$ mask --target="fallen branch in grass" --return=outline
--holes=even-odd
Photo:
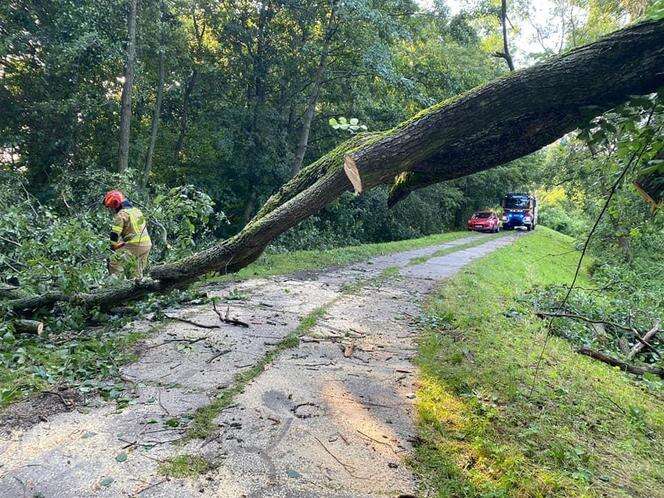
[[[643,336],[641,341],[634,346],[627,356],[627,359],[630,360],[644,348],[644,346],[648,346],[649,348],[653,349],[651,345],[648,343],[660,330],[659,328],[660,320],[658,319],[650,330]]]
[[[640,366],[635,365],[625,362],[603,353],[586,347],[583,347],[576,350],[580,354],[585,355],[610,365],[618,367],[625,371],[638,375],[649,374],[654,374],[664,379],[664,369],[656,367]]]
[[[642,335],[635,328],[609,321],[589,318],[581,315],[563,312],[551,312],[537,311],[536,314],[539,318],[551,317],[549,318],[564,318],[582,321],[593,324],[601,324],[610,326],[630,333],[635,336],[638,342],[634,348],[639,347],[634,354],[638,353],[640,351],[645,347],[647,347],[653,351],[657,356],[660,356],[659,352],[652,344],[648,342],[659,330],[659,319],[656,323],[653,329]],[[634,356],[633,354],[627,358],[630,359]]]

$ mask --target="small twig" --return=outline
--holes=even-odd
[[[211,363],[218,358],[232,351],[232,349],[225,349],[218,352],[206,361],[206,363],[210,364]]]
[[[331,452],[319,438],[312,434],[311,435],[335,461],[341,465],[348,474],[355,478],[362,479],[368,479],[368,478],[355,475],[349,468],[353,469],[355,468],[344,463],[335,455]]]
[[[169,478],[164,478],[164,479],[148,485],[142,488],[134,493],[134,496],[138,496],[138,495],[163,483],[169,481]]]
[[[391,449],[393,450],[393,448],[391,444],[387,442],[378,440],[372,437],[358,429],[356,429],[357,432],[366,438],[377,443],[382,444],[387,446]]]
[[[198,327],[206,329],[219,329],[221,326],[214,324],[211,325],[203,324],[190,320],[183,318],[168,315],[164,313],[164,317],[168,319],[177,321],[192,325]]]
[[[22,245],[18,242],[11,239],[6,238],[2,236],[0,236],[0,240],[2,240],[8,243],[10,243],[20,248],[21,246]]]
[[[163,405],[161,398],[162,390],[160,389],[158,393],[158,403],[159,405],[165,413],[169,416],[171,415],[170,411]]]
[[[229,306],[227,309],[225,318],[216,307],[216,304],[213,300],[213,308],[218,317],[221,322],[243,327],[248,329],[250,326],[249,324],[238,319],[228,318]]]
[[[145,351],[157,348],[171,343],[180,342],[185,342],[189,344],[190,345],[192,345],[198,342],[208,339],[208,337],[207,336],[195,339],[171,339],[167,340],[162,343],[156,345],[150,346],[145,349]]]

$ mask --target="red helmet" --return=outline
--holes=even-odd
[[[114,190],[106,193],[104,197],[103,203],[105,207],[116,210],[120,207],[125,199],[123,194],[120,191]]]

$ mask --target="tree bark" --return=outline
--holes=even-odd
[[[141,181],[141,185],[144,189],[148,184],[153,162],[153,157],[157,136],[163,96],[163,91],[165,75],[165,56],[164,51],[165,47],[160,45],[157,91],[155,105],[152,121],[150,139],[148,149],[146,155],[146,159],[143,174]]]
[[[135,69],[136,49],[137,0],[130,0],[129,5],[130,7],[128,17],[128,37],[127,56],[125,68],[124,81],[121,100],[120,133],[117,170],[121,173],[127,170],[128,165],[129,145],[132,108],[132,95]]]
[[[561,137],[581,124],[627,100],[632,95],[651,93],[664,84],[664,20],[647,22],[618,31],[603,39],[546,62],[514,73],[423,111],[412,119],[386,132],[356,135],[304,169],[272,196],[240,233],[209,248],[177,262],[157,266],[150,271],[150,278],[87,294],[68,296],[53,294],[8,302],[5,307],[18,312],[53,304],[61,300],[105,308],[148,293],[185,285],[208,272],[234,272],[254,261],[272,240],[351,189],[359,193],[382,184],[392,184],[390,199],[391,204],[405,197],[411,191],[431,184],[464,176],[494,167],[531,153]]]

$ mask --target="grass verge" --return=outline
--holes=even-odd
[[[572,250],[572,239],[540,227],[536,232],[468,267],[448,282],[427,304],[418,359],[422,374],[417,400],[421,441],[411,463],[428,495],[444,497],[518,497],[583,496],[638,497],[662,496],[664,481],[664,404],[660,393],[647,391],[644,385],[623,372],[577,354],[565,340],[551,336],[537,380],[533,371],[544,342],[544,322],[533,316],[530,306],[518,298],[535,286],[570,282],[579,254]],[[579,285],[589,284],[585,273]]]

